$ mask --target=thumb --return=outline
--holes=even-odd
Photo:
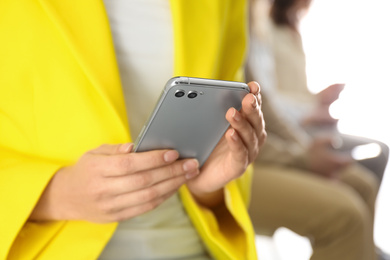
[[[335,83],[337,84],[333,84],[329,86],[328,85],[328,89],[331,89],[334,94],[337,95],[341,93],[341,91],[343,91],[345,87],[345,83]]]
[[[320,101],[320,103],[329,105],[338,99],[345,86],[345,84],[334,84],[329,86],[319,93]]]
[[[97,154],[111,155],[120,154],[130,153],[131,152],[134,145],[133,143],[125,143],[123,144],[117,144],[113,145],[109,144],[104,144],[95,149],[91,150],[90,153]]]

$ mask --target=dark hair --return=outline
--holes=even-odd
[[[291,24],[290,23],[287,13],[294,4],[295,0],[274,0],[271,8],[270,13],[271,17],[276,24],[285,25]]]
[[[300,13],[307,10],[311,2],[310,0],[274,0],[270,11],[270,15],[275,24],[280,25],[286,25],[296,29],[299,22],[300,17]]]

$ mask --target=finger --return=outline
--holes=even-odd
[[[123,144],[115,144],[117,145],[104,144],[90,151],[88,152],[92,154],[112,155],[119,154],[130,153],[134,145],[133,143],[125,143]]]
[[[226,119],[228,120],[232,127],[233,128],[237,131],[239,136],[240,136],[242,141],[248,150],[249,152],[250,160],[254,159],[255,156],[257,156],[259,143],[258,135],[257,131],[240,112],[233,108],[232,108],[228,110],[228,111]]]
[[[177,191],[180,186],[184,184],[188,179],[183,175],[177,177],[164,181],[150,187],[133,192],[126,193],[115,197],[115,200],[111,203],[113,203],[113,208],[117,209],[117,211],[121,211],[127,208],[136,207],[142,206],[142,205],[150,203],[164,197],[168,194],[170,194]]]
[[[250,89],[250,93],[257,95],[260,91],[260,87],[259,83],[255,81],[252,81],[247,84]]]
[[[248,136],[239,130],[239,134],[247,145],[252,143],[256,146],[258,146],[256,152],[258,152],[259,146],[263,145],[266,139],[265,122],[263,116],[260,106],[261,100],[260,93],[258,98],[253,95],[255,94],[248,94],[243,100],[242,104],[242,108],[240,112],[247,121],[252,128],[252,130],[248,132],[249,134]],[[258,84],[254,82],[250,85],[258,86]],[[255,137],[252,136],[253,133],[255,133]],[[259,88],[256,89],[260,92]],[[256,141],[257,138],[257,143]]]
[[[114,222],[126,220],[140,215],[152,210],[156,208],[164,202],[173,195],[177,191],[173,191],[173,192],[167,194],[157,199],[141,205],[135,206],[127,207],[115,213],[115,218],[110,220],[110,222]]]
[[[352,156],[351,156],[347,154],[338,154],[337,158],[338,162],[338,167],[341,168],[345,167],[351,164],[352,162],[353,164],[353,160]]]
[[[110,194],[117,195],[123,194],[140,190],[150,187],[164,181],[175,178],[183,175],[186,179],[190,179],[196,176],[199,172],[199,162],[195,159],[186,159],[178,161],[166,166],[147,171],[144,171],[133,174],[116,177],[110,179],[108,184],[107,189],[109,189]]]
[[[158,168],[172,163],[179,158],[179,153],[174,150],[156,150],[152,151],[137,153],[120,154],[118,155],[100,156],[100,160],[99,165],[104,166],[101,170],[105,176],[119,176]]]
[[[227,141],[229,148],[232,152],[231,165],[233,169],[237,172],[243,173],[246,169],[249,163],[249,161],[248,156],[249,152],[246,146],[240,136],[234,128],[231,128],[226,132],[225,137]]]
[[[265,128],[265,124],[263,116],[261,109],[262,101],[260,93],[260,86],[257,82],[253,81],[248,83],[250,90],[250,94],[246,95],[242,103],[242,109],[241,111],[256,131],[257,136],[259,141],[258,144],[261,145],[264,143],[266,136]]]
[[[321,137],[318,137],[314,139],[314,144],[318,146],[331,148],[333,147],[334,139],[333,137],[329,136],[325,136]]]
[[[259,105],[260,107],[262,103],[260,92],[261,87],[260,87],[259,83],[255,82],[256,81],[252,81],[247,84],[250,89],[250,93],[252,93],[256,98]]]
[[[242,107],[241,111],[240,111],[243,115],[249,122],[254,128],[258,128],[260,130],[264,127],[264,123],[263,116],[258,100],[253,94],[249,94],[244,97],[244,98],[242,102]]]

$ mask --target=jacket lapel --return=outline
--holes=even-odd
[[[128,132],[126,109],[124,103],[118,68],[117,66],[109,23],[104,6],[103,1],[97,0],[40,0],[43,7],[49,16],[61,32],[70,49],[74,54],[84,72],[98,92],[102,95],[108,106],[118,118],[124,129]]]

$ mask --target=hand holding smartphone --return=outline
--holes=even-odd
[[[225,118],[226,113],[231,106],[240,111],[242,99],[251,91],[247,84],[239,82],[186,77],[175,77],[168,81],[159,99],[153,112],[137,138],[134,151],[139,152],[161,149],[174,149],[178,151],[181,158],[197,158],[201,167],[202,166],[230,125]]]

